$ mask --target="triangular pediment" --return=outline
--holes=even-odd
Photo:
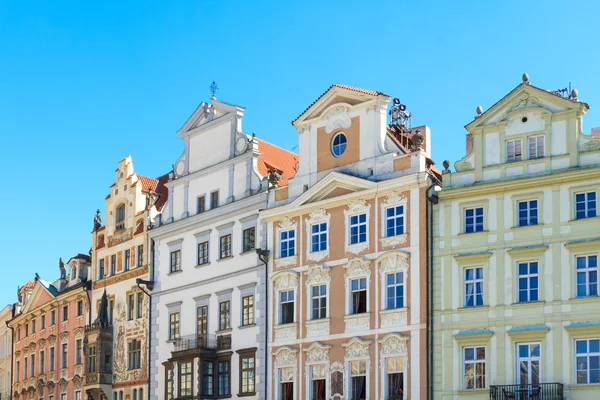
[[[53,299],[53,295],[49,291],[41,282],[37,281],[31,294],[28,300],[23,309],[22,313],[25,314],[31,311],[39,308],[45,305]]]
[[[332,172],[314,186],[308,190],[291,203],[291,207],[298,207],[306,204],[315,203],[323,200],[330,199],[370,189],[376,187],[376,183],[360,178],[336,172]]]
[[[553,114],[567,111],[576,110],[586,111],[588,107],[586,103],[580,102],[574,99],[566,98],[556,94],[532,85],[528,83],[522,83],[480,115],[464,127],[471,132],[476,129],[505,122],[516,113],[521,113],[534,112],[544,114]]]
[[[182,137],[190,135],[216,125],[229,119],[229,117],[236,115],[243,115],[244,109],[243,107],[231,105],[227,103],[221,102],[214,99],[210,103],[202,102],[177,133]]]

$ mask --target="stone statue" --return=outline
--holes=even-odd
[[[18,303],[21,304],[22,304],[23,296],[22,298],[21,288],[19,285],[17,291]]]
[[[60,258],[59,261],[60,277],[60,279],[66,279],[66,267],[64,262],[62,258]]]
[[[35,280],[36,282],[40,280],[40,277],[38,273],[36,271],[35,276]]]
[[[271,169],[269,172],[269,174],[268,178],[269,182],[272,187],[278,187],[279,184],[277,183],[281,180],[282,176],[281,173],[275,169]]]
[[[102,225],[102,220],[100,212],[100,210],[98,209],[94,218],[94,231],[98,230]]]

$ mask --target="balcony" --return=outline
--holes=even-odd
[[[530,384],[502,385],[494,385],[490,386],[490,400],[563,400],[563,385],[560,383],[541,383],[536,385]]]
[[[100,373],[96,372],[86,372],[85,377],[85,386],[106,385],[104,384],[112,385],[112,372],[104,372]]]
[[[174,346],[173,353],[173,357],[177,357],[179,355],[186,355],[191,352],[214,351],[231,350],[231,335],[220,335],[208,334],[198,335],[195,334],[183,336],[173,341]]]

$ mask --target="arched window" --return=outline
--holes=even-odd
[[[345,152],[347,144],[347,139],[345,134],[340,132],[334,136],[331,146],[331,151],[334,156],[335,157],[339,157]]]
[[[77,267],[72,267],[71,272],[71,279],[74,280],[77,278]]]
[[[132,398],[132,400],[137,400],[137,389],[133,389]]]
[[[117,230],[122,229],[124,229],[125,211],[125,204],[121,204],[123,205],[118,206],[116,210],[116,217],[115,215],[116,221],[116,228]]]
[[[143,392],[144,394],[143,388],[140,388],[138,392],[139,398],[139,400],[144,400]]]

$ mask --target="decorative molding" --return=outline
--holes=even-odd
[[[582,147],[582,151],[585,152],[591,151],[600,150],[600,139],[592,139],[584,143]]]
[[[349,342],[342,344],[346,351],[346,359],[366,357],[370,359],[369,347],[373,341],[371,340],[364,340],[359,337],[353,337]]]
[[[306,219],[306,238],[307,246],[306,250],[307,256],[307,260],[312,261],[318,262],[329,255],[331,229],[330,228],[330,222],[331,214],[328,214],[325,209],[320,208],[314,210],[309,213],[309,218]],[[319,223],[326,223],[327,235],[327,242],[325,250],[315,252],[311,252],[311,229],[312,225]]]
[[[352,121],[349,115],[351,109],[347,106],[339,104],[333,107],[326,111],[322,116],[323,120],[325,120],[325,130],[328,134],[337,129],[342,129],[350,127]]]
[[[295,229],[297,226],[297,221],[293,220],[289,216],[285,216],[278,224],[278,228],[282,230]]]
[[[79,339],[83,338],[85,329],[83,327],[79,327],[74,330],[75,336],[78,340]]]
[[[276,268],[277,269],[282,269],[288,267],[296,266],[297,264],[297,255],[276,259],[274,260]]]
[[[394,247],[400,245],[406,244],[408,238],[408,234],[404,234],[388,237],[383,237],[379,240],[383,248],[392,247]]]
[[[369,248],[369,242],[370,214],[371,204],[369,204],[363,199],[358,199],[349,203],[347,208],[344,213],[346,224],[345,234],[346,238],[345,243],[345,251],[348,253],[357,254]],[[350,239],[349,235],[350,229],[350,218],[348,217],[359,214],[366,214],[366,241],[364,242],[354,244],[350,244]]]
[[[346,272],[344,276],[346,280],[346,285],[348,280],[353,278],[360,277],[370,277],[371,272],[369,260],[365,260],[361,257],[355,257],[348,260],[348,264],[344,266]]]
[[[297,339],[298,323],[290,323],[292,324],[276,325],[274,329],[275,331],[275,340],[276,342],[289,340],[293,340]]]
[[[305,125],[302,125],[296,128],[298,129],[299,134],[302,134],[306,132],[310,132],[311,128],[311,125],[309,124]]]
[[[298,350],[289,346],[285,346],[280,348],[274,353],[273,352],[274,358],[274,364],[276,368],[287,367],[293,366],[296,367],[297,363],[297,356]]]
[[[289,271],[283,271],[278,273],[272,278],[274,283],[274,287],[277,291],[294,289],[296,291],[298,284],[298,278],[296,273]]]
[[[329,362],[329,351],[332,346],[330,345],[324,345],[319,342],[314,342],[312,345],[304,350],[306,353],[306,363]]]
[[[306,333],[307,337],[312,337],[325,335],[329,335],[330,329],[330,318],[322,318],[324,319],[313,320],[309,320],[305,322],[306,329]]]
[[[410,257],[406,254],[401,252],[390,252],[384,254],[377,259],[377,267],[383,280],[385,274],[395,272],[407,272],[409,267],[408,258]],[[405,280],[406,283],[406,277]]]
[[[61,343],[69,341],[68,340],[69,336],[69,332],[64,332],[60,334],[60,341]]]
[[[396,308],[398,309],[384,310],[380,311],[381,328],[391,327],[406,326],[407,324],[407,320],[408,312],[407,308]]]
[[[331,282],[330,272],[330,268],[324,268],[322,264],[315,264],[308,267],[308,269],[305,273],[306,279],[306,284],[310,291],[310,286],[317,284],[322,284]]]
[[[347,315],[344,317],[345,325],[345,332],[351,332],[370,329],[370,313],[360,313],[362,314]]]
[[[381,350],[380,352],[382,360],[385,356],[396,355],[407,355],[407,345],[408,337],[403,336],[397,333],[390,333],[383,338],[379,340]]]
[[[116,275],[104,278],[100,280],[94,282],[94,289],[102,289],[106,286],[109,286],[114,284],[120,282],[134,278],[148,273],[148,265],[141,267],[137,267],[124,272],[119,273]]]

